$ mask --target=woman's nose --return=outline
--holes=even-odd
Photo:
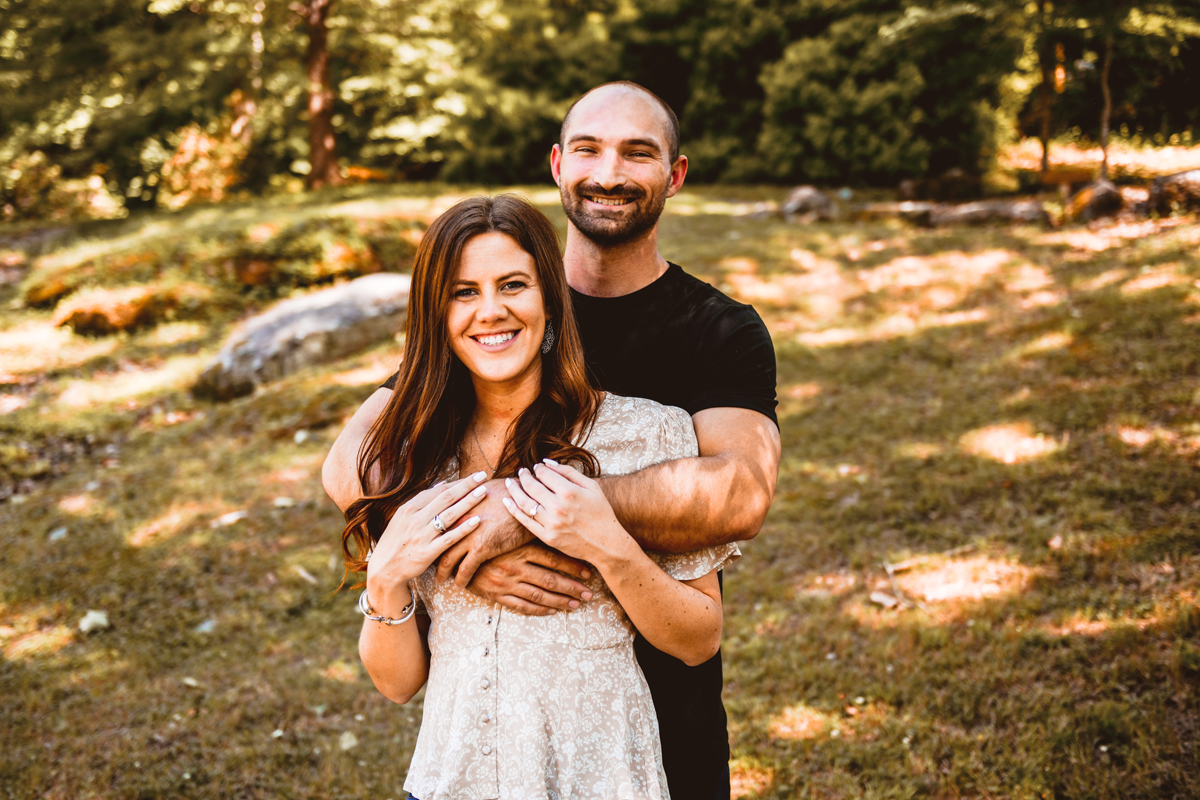
[[[483,321],[490,321],[505,318],[508,312],[502,298],[498,293],[490,292],[484,292],[481,298],[481,302],[477,309],[477,318]]]

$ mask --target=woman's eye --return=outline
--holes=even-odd
[[[474,290],[467,288],[456,290],[453,294],[454,299],[464,299],[469,297],[474,294]]]
[[[518,291],[526,287],[526,283],[522,281],[509,281],[502,286],[503,290],[508,291]]]

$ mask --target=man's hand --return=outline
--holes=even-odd
[[[466,588],[474,576],[476,571],[484,562],[514,550],[531,541],[534,537],[508,514],[501,501],[501,496],[508,496],[502,479],[493,479],[487,483],[487,496],[474,510],[474,515],[480,516],[480,523],[476,531],[460,541],[443,555],[439,561],[436,576],[438,581],[445,582],[453,578],[459,587]]]
[[[586,565],[547,547],[539,542],[531,542],[511,552],[497,557],[483,564],[476,573],[468,588],[472,592],[512,610],[529,615],[549,615],[561,610],[577,608],[581,601],[591,600],[592,595],[586,586],[568,576],[584,580],[591,576],[591,571]]]

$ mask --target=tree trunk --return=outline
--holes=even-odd
[[[333,111],[334,93],[330,84],[328,42],[328,17],[334,0],[306,0],[305,11],[308,30],[308,43],[306,55],[306,69],[309,82],[309,127],[311,171],[307,177],[307,185],[311,189],[340,184],[342,180],[337,161],[336,142],[333,124]]]
[[[1041,171],[1043,175],[1049,171],[1049,141],[1051,133],[1052,115],[1054,100],[1053,82],[1054,78],[1054,69],[1049,58],[1049,53],[1043,48],[1039,55],[1039,60],[1042,79],[1039,89],[1039,114],[1040,118],[1039,137],[1042,147]]]
[[[1109,79],[1114,39],[1113,33],[1110,29],[1106,37],[1105,46],[1105,56],[1101,74],[1101,87],[1104,101],[1100,123],[1100,141],[1103,155],[1100,173],[1101,179],[1108,179],[1108,148],[1112,107],[1112,100]]]

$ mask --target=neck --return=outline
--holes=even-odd
[[[668,267],[667,262],[657,251],[657,224],[636,238],[617,245],[600,245],[585,236],[573,224],[569,223],[564,257],[564,265],[569,285],[582,294],[595,297],[617,297],[627,295],[645,287],[663,275]]]
[[[486,433],[492,435],[503,436],[515,420],[523,413],[539,394],[541,389],[539,373],[519,384],[500,384],[486,383],[477,379],[473,380],[476,398],[472,422],[481,437]]]

